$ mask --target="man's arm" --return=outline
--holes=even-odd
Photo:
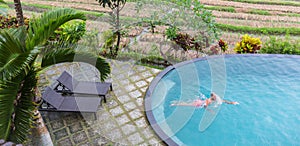
[[[225,100],[222,101],[228,104],[240,104],[237,102],[233,102]]]

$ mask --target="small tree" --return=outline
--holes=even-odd
[[[117,38],[117,45],[113,48],[115,48],[114,52],[112,51],[110,52],[113,58],[117,56],[120,45],[121,35],[120,20],[119,15],[121,10],[122,10],[126,3],[126,0],[95,0],[98,1],[100,5],[104,7],[108,6],[112,11],[112,13],[111,14],[115,21],[113,21],[114,25],[113,23],[114,29],[114,33],[116,34]]]

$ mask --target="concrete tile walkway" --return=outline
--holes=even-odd
[[[144,111],[144,95],[149,84],[160,71],[156,69],[135,65],[129,62],[122,62],[114,60],[108,60],[111,64],[112,70],[111,77],[107,80],[113,83],[113,90],[107,96],[107,103],[102,103],[97,112],[97,120],[95,120],[93,114],[83,113],[84,114],[75,113],[42,112],[42,116],[49,131],[54,145],[61,145],[65,146],[70,145],[87,146],[110,145],[164,145],[156,135],[152,129],[148,124]],[[68,64],[62,64],[52,67],[40,76],[39,84],[41,92],[46,85],[55,85],[55,80],[63,70],[70,72],[77,80],[95,81],[99,81],[98,71],[93,68],[94,67],[84,63],[72,63]]]

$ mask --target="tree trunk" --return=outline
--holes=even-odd
[[[22,9],[21,2],[20,0],[14,0],[15,9],[16,15],[16,16],[18,23],[19,26],[23,26],[24,24],[24,20],[23,13]]]
[[[119,18],[120,8],[120,4],[119,0],[118,0],[117,5],[116,9],[117,7],[117,13],[116,11],[117,19],[116,17],[117,21],[116,19],[117,23],[116,21],[117,25],[116,23],[117,30],[116,32],[117,34],[117,44],[115,50],[116,48],[115,52],[114,57],[117,57],[120,45],[121,34],[120,31],[120,23]]]

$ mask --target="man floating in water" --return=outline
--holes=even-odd
[[[207,107],[211,104],[216,102],[218,104],[222,104],[223,102],[229,104],[235,104],[233,105],[239,104],[238,102],[234,102],[225,100],[223,100],[216,94],[212,92],[210,98],[206,99],[197,99],[192,102],[184,102],[172,103],[171,106],[187,106],[202,107],[206,108]]]

